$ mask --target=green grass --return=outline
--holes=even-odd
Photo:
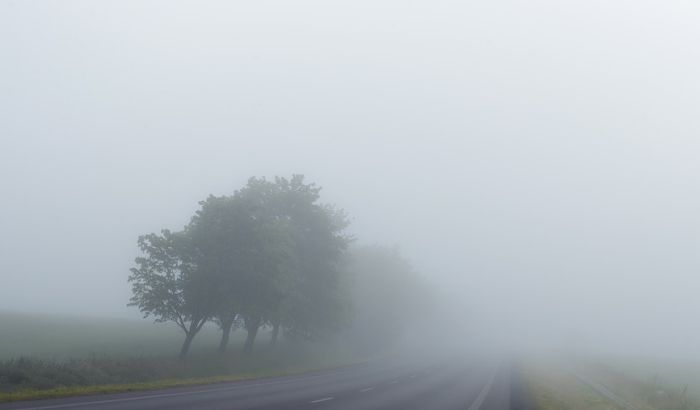
[[[258,366],[257,370],[240,371],[227,374],[211,376],[170,378],[166,378],[150,381],[127,383],[117,383],[64,386],[46,389],[26,388],[2,392],[0,390],[0,402],[68,397],[82,395],[104,394],[150,390],[206,384],[228,382],[259,378],[281,376],[334,368],[354,363],[359,363],[361,360],[344,357],[326,361],[312,360],[303,364],[285,365],[276,367]]]
[[[120,357],[131,356],[169,356],[177,354],[183,339],[183,332],[172,323],[155,323],[151,320],[104,319],[96,318],[4,312],[0,312],[0,328],[2,332],[0,339],[0,360],[20,357],[51,358],[59,359],[98,356]],[[212,325],[204,328],[194,341],[192,348],[193,353],[210,351],[218,346],[220,331]],[[232,333],[232,345],[241,344],[245,333],[239,330]],[[268,335],[262,331],[261,338],[265,339]]]
[[[602,397],[592,389],[579,381],[555,361],[539,358],[520,362],[519,373],[523,378],[532,403],[537,410],[617,410],[617,406]]]
[[[339,366],[360,361],[355,351],[340,343],[282,342],[274,349],[269,346],[269,333],[263,331],[257,340],[254,355],[243,355],[241,347],[245,332],[239,330],[234,332],[228,354],[221,355],[216,351],[221,333],[212,325],[196,338],[186,361],[176,358],[184,336],[175,326],[164,324],[154,324],[148,321],[104,320],[87,318],[7,313],[0,313],[0,328],[3,332],[0,338],[0,401],[6,401],[142,390],[283,375]]]
[[[599,357],[591,358],[539,357],[524,361],[521,370],[531,397],[537,409],[618,409],[616,405],[603,397],[590,387],[575,377],[571,371],[572,369],[604,386],[625,402],[638,410],[700,410],[700,401],[689,394],[689,379],[683,379],[680,372],[673,373],[678,377],[673,384],[657,375],[660,368],[664,368],[669,375],[678,366],[668,362],[616,357]],[[683,370],[689,371],[688,362],[684,362]]]
[[[31,400],[77,396],[81,395],[104,394],[150,390],[213,383],[242,380],[247,378],[244,376],[214,376],[216,377],[181,379],[167,379],[151,382],[82,386],[62,387],[42,390],[34,389],[26,389],[4,393],[0,393],[0,402],[5,402],[25,400]]]
[[[615,393],[626,398],[638,407],[669,410],[700,410],[700,400],[697,394],[697,382],[698,362],[684,360],[679,362],[673,359],[623,358],[607,358],[603,361],[588,366],[591,373]]]
[[[608,361],[611,368],[648,385],[661,389],[679,392],[685,391],[687,396],[693,400],[700,401],[700,360],[696,359],[662,358],[651,358],[627,357]]]

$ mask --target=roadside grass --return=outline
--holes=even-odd
[[[61,387],[43,390],[31,389],[26,389],[4,393],[0,393],[0,402],[6,402],[26,400],[33,400],[68,397],[84,395],[103,394],[140,391],[196,385],[223,382],[242,380],[246,379],[246,376],[220,376],[216,377],[181,379],[167,379],[151,382],[100,385]],[[256,376],[250,376],[251,379]]]
[[[0,363],[0,402],[33,399],[52,398],[91,394],[99,394],[156,389],[287,375],[339,367],[365,361],[348,350],[337,346],[309,345],[287,343],[274,348],[259,348],[257,353],[247,356],[237,351],[223,355],[215,354],[193,356],[184,361],[174,357],[147,359],[134,358],[128,359],[72,359],[66,362],[34,359],[18,359]]]
[[[555,363],[537,360],[526,360],[519,365],[520,373],[524,379],[525,388],[535,409],[543,410],[617,410],[618,407],[578,380],[571,374]]]
[[[331,362],[315,362],[271,368],[265,367],[256,371],[236,372],[232,374],[203,377],[171,378],[142,382],[79,385],[73,386],[64,386],[47,389],[25,388],[12,391],[0,392],[0,402],[6,402],[26,400],[33,400],[79,396],[142,391],[227,382],[283,376],[336,368],[365,361],[363,360],[341,360]]]
[[[700,410],[700,400],[688,394],[688,384],[680,385],[674,385],[661,378],[657,373],[653,373],[650,366],[646,371],[641,373],[635,373],[625,368],[623,360],[608,360],[604,362],[593,362],[586,365],[585,371],[616,394],[625,399],[636,408],[642,408],[672,410]]]
[[[629,357],[606,360],[607,365],[616,371],[643,383],[657,394],[661,391],[671,394],[684,395],[690,401],[700,402],[700,360],[683,358],[651,358]]]
[[[319,343],[284,341],[274,348],[269,345],[269,334],[262,332],[251,356],[241,352],[244,332],[233,332],[229,351],[223,355],[217,352],[220,333],[212,325],[200,340],[196,339],[191,354],[183,361],[176,356],[183,336],[175,329],[146,322],[57,317],[34,315],[0,314],[0,327],[3,331],[0,340],[0,402],[145,390],[285,375],[337,367],[363,361],[361,355],[342,343]]]
[[[604,397],[577,377],[572,371],[582,375],[605,387],[632,408],[639,410],[700,410],[700,401],[689,395],[685,384],[682,388],[667,383],[657,375],[651,377],[653,367],[643,367],[642,362],[635,362],[634,372],[626,359],[608,357],[602,358],[541,357],[537,359],[530,358],[521,364],[521,373],[524,378],[525,386],[536,409],[616,409],[620,408],[617,404]]]

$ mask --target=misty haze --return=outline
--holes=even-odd
[[[130,409],[700,409],[700,132],[700,5],[687,1],[443,1],[411,0],[183,1],[1,0],[0,5],[0,261],[0,409],[59,408]]]

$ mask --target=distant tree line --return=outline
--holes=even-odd
[[[404,321],[394,316],[407,315],[419,305],[413,298],[419,298],[420,285],[408,263],[394,250],[376,247],[349,253],[348,248],[353,239],[345,231],[349,224],[347,215],[341,210],[320,202],[320,186],[305,182],[303,176],[295,175],[290,178],[276,178],[272,181],[261,178],[251,178],[245,187],[228,196],[211,196],[200,203],[200,207],[183,230],[175,232],[167,230],[138,237],[141,253],[131,271],[132,296],[130,305],[138,306],[145,317],[154,317],[157,322],[173,321],[186,335],[179,355],[186,356],[194,338],[207,322],[215,322],[222,330],[219,351],[226,351],[231,331],[239,325],[248,333],[243,348],[246,353],[252,351],[259,329],[269,327],[272,333],[271,343],[275,345],[281,332],[290,337],[315,339],[356,329],[361,333],[368,332],[380,336]],[[372,337],[361,337],[371,342]]]

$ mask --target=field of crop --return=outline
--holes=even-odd
[[[177,354],[184,336],[181,330],[171,323],[154,323],[150,320],[100,319],[94,318],[46,315],[6,312],[0,312],[0,327],[2,335],[0,339],[0,360],[24,357],[51,359],[79,358],[96,356],[121,357],[148,356],[171,356]],[[204,328],[194,341],[192,350],[194,354],[215,350],[219,343],[220,331],[212,325]],[[231,346],[234,348],[241,344],[245,331],[239,330],[232,333]],[[261,331],[260,342],[264,343],[267,334]]]
[[[217,353],[220,331],[214,326],[204,329],[195,341],[186,361],[176,357],[184,337],[177,327],[169,324],[154,324],[146,320],[122,320],[5,313],[0,314],[0,401],[141,389],[286,374],[341,365],[357,360],[352,351],[337,344],[323,344],[283,342],[273,349],[269,343],[269,332],[261,332],[252,355],[243,354],[241,349],[245,333],[242,329],[233,332],[228,353],[224,355]]]

